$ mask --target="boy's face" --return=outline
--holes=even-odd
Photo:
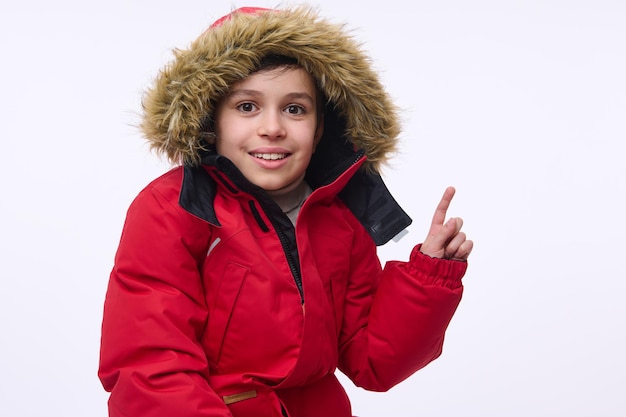
[[[215,113],[216,148],[218,153],[230,159],[241,171],[248,180],[266,190],[278,194],[292,190],[302,181],[316,145],[322,135],[322,122],[318,123],[316,100],[318,100],[315,83],[311,75],[302,68],[281,67],[255,73],[233,85],[228,95],[218,103]]]

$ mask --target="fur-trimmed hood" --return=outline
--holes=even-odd
[[[217,22],[197,39],[185,50],[176,50],[174,60],[162,70],[143,98],[143,119],[140,126],[152,149],[167,156],[171,162],[197,165],[200,161],[203,149],[206,145],[202,138],[217,101],[227,93],[231,85],[252,73],[262,58],[268,55],[280,55],[292,57],[316,79],[327,99],[326,112],[333,112],[341,131],[336,133],[349,139],[356,148],[362,148],[368,158],[367,164],[377,172],[395,149],[400,128],[396,109],[380,82],[368,58],[354,39],[341,26],[322,19],[312,8],[300,6],[291,9],[269,10],[250,8],[238,9]]]

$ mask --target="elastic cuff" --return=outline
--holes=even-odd
[[[461,280],[467,269],[468,264],[466,261],[450,260],[439,258],[435,258],[425,254],[420,251],[421,243],[412,250],[409,263],[409,273],[414,276],[426,285],[436,285],[443,286],[454,289],[461,286]]]

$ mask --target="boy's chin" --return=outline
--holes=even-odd
[[[264,189],[267,193],[274,196],[286,194],[298,188],[303,182],[303,178],[299,178],[295,180],[296,181],[279,183],[275,182],[257,183],[255,184]]]

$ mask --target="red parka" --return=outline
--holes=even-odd
[[[155,147],[185,162],[146,186],[129,208],[111,276],[105,302],[99,375],[105,389],[110,391],[109,412],[111,417],[276,417],[351,416],[350,402],[334,374],[338,368],[357,385],[369,390],[384,391],[399,383],[440,355],[445,331],[460,300],[466,263],[431,258],[420,253],[417,245],[406,262],[389,262],[382,269],[376,253],[376,244],[383,244],[411,222],[389,193],[376,170],[384,144],[372,145],[367,135],[389,136],[396,126],[385,127],[386,121],[353,132],[359,139],[344,135],[359,118],[349,106],[347,115],[328,110],[325,133],[307,173],[307,181],[313,190],[302,207],[295,227],[265,192],[249,182],[230,161],[209,149],[189,156],[186,146],[152,140]],[[279,20],[301,27],[300,19],[312,19],[309,11],[282,11]],[[167,133],[200,137],[194,130],[199,124],[187,122],[182,129],[169,120]],[[264,15],[256,18],[243,17],[246,29],[252,20],[278,19]],[[154,119],[156,104],[144,103],[147,114]],[[192,115],[198,120],[213,110],[205,107]],[[332,87],[322,87],[335,109]],[[166,102],[158,85],[151,94]],[[172,118],[172,111],[161,111],[162,118]],[[143,126],[149,138],[151,127]]]

